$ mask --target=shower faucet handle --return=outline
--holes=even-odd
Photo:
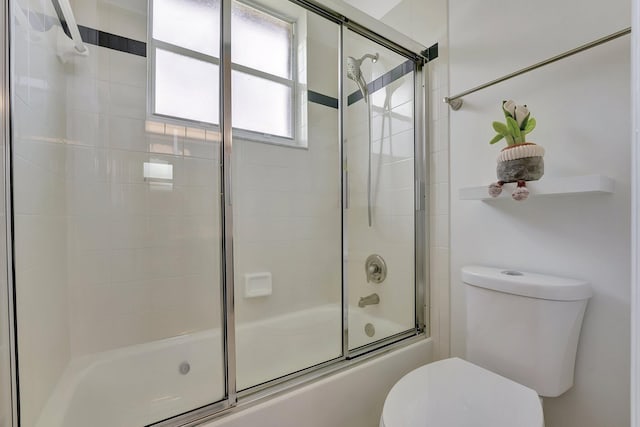
[[[366,278],[368,283],[372,282],[377,284],[382,283],[386,279],[387,273],[387,268],[386,264],[384,260],[381,256],[376,254],[372,254],[366,259],[365,264],[365,270]]]

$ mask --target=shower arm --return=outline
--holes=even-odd
[[[359,59],[357,61],[359,65],[367,58],[371,59],[373,63],[377,62],[379,58],[379,54],[378,53],[374,54],[370,54],[368,53],[364,55]]]

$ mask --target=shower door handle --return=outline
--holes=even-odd
[[[414,186],[415,184],[415,211],[426,211],[426,186],[425,182],[420,180],[416,180]]]
[[[232,206],[233,202],[232,201],[232,179],[231,160],[231,156],[226,156],[225,159],[226,161],[221,166],[224,172],[222,173],[224,181],[223,190],[223,197],[224,201],[227,206]]]
[[[344,207],[345,209],[349,209],[350,201],[350,187],[349,174],[348,170],[345,170],[344,175]]]

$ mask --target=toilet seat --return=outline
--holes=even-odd
[[[407,374],[396,383],[386,398],[380,423],[380,427],[544,427],[543,414],[541,403],[535,391],[492,372],[458,358],[451,358],[425,365]]]

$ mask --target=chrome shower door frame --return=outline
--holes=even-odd
[[[15,294],[13,271],[13,232],[11,162],[11,137],[12,133],[11,116],[12,107],[11,90],[11,51],[10,47],[11,35],[11,7],[9,1],[4,1],[0,7],[0,17],[4,30],[0,35],[0,40],[2,59],[2,64],[0,68],[0,76],[2,87],[0,94],[1,112],[0,135],[2,146],[4,173],[2,177],[5,194],[4,207],[5,225],[5,241],[0,243],[5,246],[6,258],[6,272],[0,272],[6,274],[6,283],[0,291],[6,295],[7,307],[0,307],[0,313],[5,312],[7,316],[0,320],[0,328],[3,328],[9,339],[9,359],[10,371],[9,378],[11,386],[10,401],[11,413],[8,427],[19,427],[18,394],[17,341],[16,335]]]
[[[347,125],[346,110],[348,95],[344,89],[347,78],[346,63],[348,56],[344,48],[344,30],[349,30],[412,61],[414,65],[413,123],[414,127],[414,264],[415,328],[399,333],[352,350],[349,349],[349,333],[348,326],[349,316],[347,268],[348,257],[343,256],[343,353],[347,359],[356,358],[417,335],[429,335],[426,320],[426,310],[428,306],[428,244],[428,226],[427,173],[428,169],[426,161],[427,145],[426,128],[427,75],[425,67],[427,60],[421,56],[353,21],[343,20],[341,32],[340,55],[341,79],[340,83],[341,151],[343,202],[343,254],[348,254],[348,225],[345,219],[347,214],[349,193],[348,160],[345,145],[346,141],[344,131]]]

